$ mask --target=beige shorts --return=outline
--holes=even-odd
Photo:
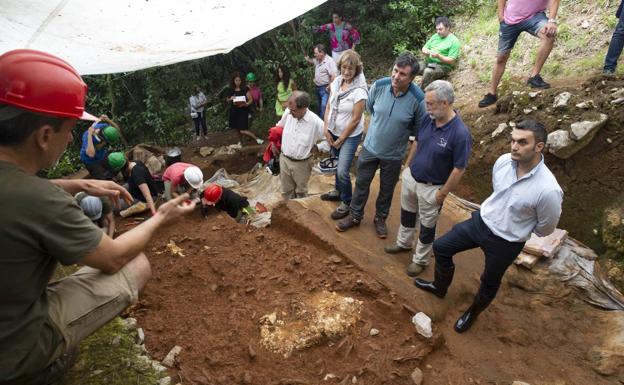
[[[120,313],[128,306],[138,299],[138,290],[136,282],[127,265],[115,274],[110,275],[90,267],[83,267],[74,274],[49,284],[47,291],[49,306],[49,318],[63,338],[63,340],[53,353],[48,362],[48,365],[61,355],[78,345],[80,341],[93,333]]]

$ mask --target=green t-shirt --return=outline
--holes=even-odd
[[[428,50],[436,52],[444,56],[449,57],[457,61],[460,55],[460,51],[461,45],[456,36],[452,33],[443,38],[438,34],[436,33],[427,41],[424,47]],[[455,66],[443,63],[438,59],[427,56],[426,61],[428,63],[437,63],[450,69],[454,68]]]
[[[2,249],[0,256],[0,383],[34,373],[44,368],[51,353],[62,339],[48,318],[47,286],[58,262],[67,265],[74,264],[100,243],[103,232],[86,217],[72,196],[49,181],[26,173],[9,162],[0,161],[0,200],[3,204],[0,213],[0,242]]]

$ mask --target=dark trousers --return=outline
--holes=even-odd
[[[624,47],[624,11],[623,11],[619,18],[616,27],[609,45],[608,51],[605,59],[604,70],[615,71],[617,64],[617,62],[621,54]]]
[[[197,118],[193,118],[195,129],[196,136],[200,136],[200,128],[201,126],[201,131],[203,135],[207,135],[207,130],[205,114],[202,110],[202,112],[197,112],[198,116]]]
[[[327,90],[328,85],[325,85],[321,86],[316,86],[316,91],[317,101],[319,108],[319,116],[323,121],[326,107],[329,95],[328,91]]]
[[[350,206],[350,212],[354,219],[359,220],[363,219],[364,210],[370,191],[370,186],[378,167],[380,170],[380,182],[379,193],[376,202],[376,216],[384,219],[388,217],[392,199],[393,193],[401,171],[402,160],[386,160],[378,158],[370,152],[363,146],[357,162],[357,173],[355,187]]]
[[[433,247],[436,263],[446,270],[454,268],[453,257],[457,253],[480,246],[485,255],[485,267],[481,277],[480,294],[490,301],[496,296],[505,272],[514,261],[524,246],[525,242],[510,242],[492,233],[480,216],[480,211],[474,211],[471,218],[454,226],[450,231],[434,242]]]
[[[91,178],[99,180],[112,180],[116,173],[112,172],[105,164],[107,161],[106,157],[103,161],[96,163],[89,164],[85,165],[86,168],[89,172]]]

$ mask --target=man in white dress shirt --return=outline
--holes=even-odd
[[[480,314],[493,300],[500,286],[503,275],[519,254],[532,233],[541,236],[547,236],[554,231],[560,218],[563,193],[554,176],[545,164],[542,152],[545,145],[547,134],[543,125],[533,120],[525,120],[518,123],[512,133],[511,153],[501,155],[493,167],[493,192],[483,203],[480,209],[472,213],[472,218],[456,225],[449,232],[434,242],[433,247],[436,262],[434,282],[417,278],[414,282],[416,286],[441,298],[445,296],[453,277],[454,269],[453,256],[462,251],[478,247],[483,250],[485,257],[485,267],[481,279],[481,285],[472,305],[456,322],[454,328],[459,333],[468,330]]]
[[[280,162],[280,180],[282,188],[282,194],[286,199],[306,197],[308,190],[308,182],[311,174],[312,164],[312,153],[317,143],[324,138],[324,126],[323,121],[316,114],[309,110],[310,96],[304,91],[294,91],[288,102],[288,107],[277,125],[283,128]]]

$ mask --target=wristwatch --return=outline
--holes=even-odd
[[[550,19],[548,19],[548,23],[558,24],[556,20],[557,19],[552,18]]]

